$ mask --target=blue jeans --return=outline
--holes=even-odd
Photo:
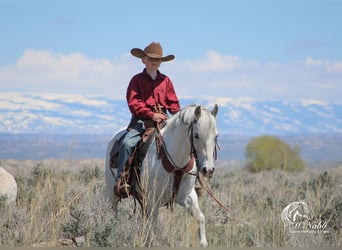
[[[144,123],[142,120],[138,120],[136,124],[131,128],[131,130],[127,132],[121,143],[119,148],[118,169],[116,177],[116,181],[122,172],[134,148],[141,139],[141,136],[145,130]]]

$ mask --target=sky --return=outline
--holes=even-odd
[[[160,71],[170,77],[180,98],[193,97],[213,97],[219,100],[245,98],[260,100],[273,100],[296,101],[308,100],[342,104],[341,98],[342,88],[342,1],[336,0],[234,0],[164,0],[127,1],[122,0],[0,0],[0,94],[16,92],[27,93],[52,93],[107,96],[117,99],[125,98],[127,85],[133,75],[142,71],[144,66],[141,60],[130,55],[130,50],[135,47],[143,49],[152,41],[161,43],[165,55],[174,54],[176,59],[170,62],[161,63]]]

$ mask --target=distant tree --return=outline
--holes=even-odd
[[[300,155],[300,149],[298,145],[292,147],[280,139],[274,136],[265,135],[251,139],[246,147],[245,156],[247,163],[247,169],[253,172],[258,172],[266,170],[280,169],[286,171],[292,172],[293,171],[303,171],[306,167],[304,162]]]

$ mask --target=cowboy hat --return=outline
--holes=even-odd
[[[170,61],[174,59],[175,57],[174,55],[170,55],[163,57],[163,53],[162,48],[160,44],[155,42],[153,42],[148,45],[148,46],[144,48],[144,50],[138,48],[134,48],[130,51],[133,56],[140,58],[142,58],[146,56],[153,58],[160,58],[162,62],[163,61]]]

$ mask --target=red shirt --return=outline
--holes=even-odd
[[[143,119],[152,119],[153,115],[153,111],[155,106],[161,105],[172,114],[177,113],[180,109],[179,101],[174,89],[173,85],[170,79],[165,75],[157,71],[157,76],[155,80],[152,79],[150,75],[146,72],[145,68],[144,71],[132,77],[128,87],[126,96],[129,108],[131,112],[134,116],[139,116]]]

